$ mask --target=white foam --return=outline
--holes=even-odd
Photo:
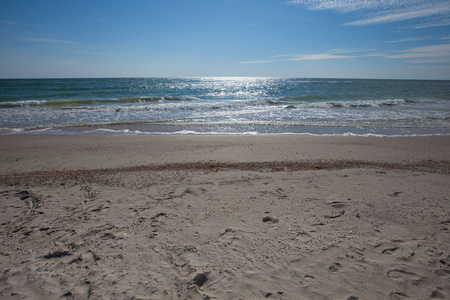
[[[296,108],[319,108],[323,109],[338,108],[368,108],[381,107],[396,106],[400,106],[407,105],[407,101],[404,99],[386,99],[384,100],[369,100],[347,101],[338,101],[316,102],[302,102],[299,104],[291,103]]]
[[[0,108],[9,107],[22,107],[37,106],[41,106],[46,104],[47,102],[47,100],[24,100],[22,101],[16,101],[0,102]]]

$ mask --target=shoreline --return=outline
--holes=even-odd
[[[301,136],[336,137],[413,137],[446,136],[450,135],[449,130],[445,127],[416,127],[414,123],[410,126],[400,127],[391,127],[381,124],[372,124],[372,126],[358,126],[354,124],[343,125],[317,124],[294,124],[289,122],[285,123],[270,122],[256,123],[233,124],[219,123],[189,123],[149,122],[144,121],[140,122],[128,122],[97,124],[88,124],[70,125],[59,127],[15,128],[5,128],[0,131],[0,135],[37,135],[41,136],[50,135],[62,136],[67,135],[176,135],[202,135],[209,136],[213,135],[236,136],[240,135],[251,136],[271,136],[278,135]]]
[[[115,168],[176,163],[210,162],[223,163],[268,162],[289,162],[329,160],[410,163],[430,160],[439,161],[450,159],[450,136],[386,138],[366,137],[314,137],[292,136],[150,136],[105,135],[82,135],[78,136],[0,136],[0,174],[4,174],[47,170],[65,170]]]

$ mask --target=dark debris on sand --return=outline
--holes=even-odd
[[[336,170],[360,168],[374,168],[386,170],[392,169],[442,174],[450,174],[450,160],[445,160],[435,161],[431,160],[403,163],[350,160],[321,160],[317,161],[292,161],[256,162],[240,162],[236,163],[218,162],[172,163],[157,165],[134,166],[118,168],[67,170],[56,170],[25,172],[6,174],[0,175],[0,184],[12,186],[21,185],[33,186],[46,185],[72,185],[90,183],[96,183],[108,185],[115,185],[108,181],[108,176],[115,175],[122,173],[143,172],[182,171],[192,172],[197,171],[208,173],[229,170],[234,170],[264,172],[278,172],[285,171],[289,172],[313,170]]]

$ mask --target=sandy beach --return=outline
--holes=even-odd
[[[66,136],[0,136],[0,299],[350,299],[450,299],[450,136],[389,138],[272,136],[120,136],[108,135]]]

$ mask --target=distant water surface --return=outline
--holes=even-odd
[[[98,79],[0,79],[0,134],[87,134],[98,133],[121,134],[276,134],[392,136],[435,135],[450,135],[450,81],[390,80],[269,78],[208,78],[106,78]]]

